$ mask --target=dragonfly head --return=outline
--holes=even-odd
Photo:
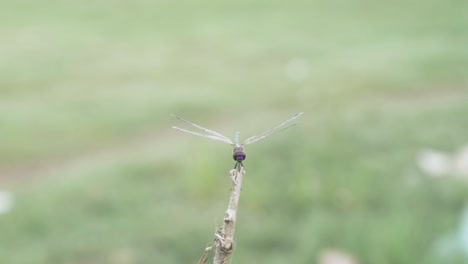
[[[233,148],[233,159],[238,162],[245,160],[246,156],[246,155],[243,150],[243,147],[237,146]]]

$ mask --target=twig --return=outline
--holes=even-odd
[[[212,242],[210,246],[207,246],[202,254],[202,255],[199,260],[197,264],[202,264],[206,263],[208,256],[209,251],[211,251],[216,244],[216,242]]]
[[[242,166],[238,169],[230,170],[230,176],[232,180],[232,185],[230,199],[227,211],[225,213],[224,217],[223,226],[218,229],[215,234],[215,247],[216,247],[214,259],[212,264],[229,264],[234,247],[234,236],[238,204],[240,195],[243,175],[245,174],[245,171]]]

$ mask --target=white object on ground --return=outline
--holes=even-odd
[[[321,253],[319,259],[319,264],[357,264],[357,262],[354,258],[354,257],[347,253],[338,250],[332,249],[334,250],[326,250]]]
[[[0,214],[2,214],[6,213],[12,209],[13,205],[13,196],[10,192],[6,191],[1,191],[0,189]]]
[[[452,171],[452,162],[451,157],[447,154],[435,150],[425,149],[427,150],[422,150],[419,154],[417,158],[417,164],[420,169],[425,173],[431,176],[438,176],[436,177],[445,176]]]

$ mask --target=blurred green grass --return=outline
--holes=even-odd
[[[425,146],[452,152],[466,142],[467,121],[468,19],[462,12],[468,8],[465,1],[400,1],[388,3],[361,1],[254,1],[223,2],[205,1],[135,1],[88,1],[77,3],[62,1],[16,1],[2,4],[0,12],[0,94],[0,183],[14,190],[16,202],[12,212],[0,216],[0,263],[194,263],[213,236],[214,228],[224,212],[229,188],[227,172],[233,165],[230,149],[225,146],[169,130],[174,123],[169,114],[174,113],[228,135],[239,129],[244,137],[253,134],[298,111],[305,111],[297,127],[246,149],[248,156],[236,238],[238,246],[232,263],[315,263],[320,252],[329,247],[351,252],[361,263],[455,263],[457,258],[440,260],[433,253],[435,241],[456,228],[460,213],[466,202],[467,184],[456,180],[427,178],[416,169],[415,156]],[[307,74],[301,80],[288,77],[288,65],[295,61],[303,62]]]

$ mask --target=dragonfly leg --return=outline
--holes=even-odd
[[[234,168],[235,170],[236,168],[238,172],[241,172],[243,169],[243,165],[241,161],[236,161]]]

